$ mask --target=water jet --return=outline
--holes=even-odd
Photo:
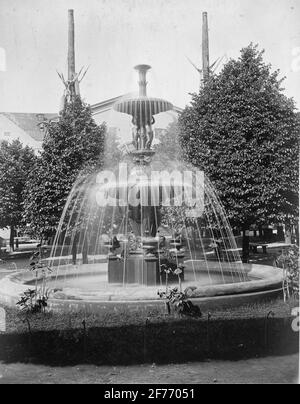
[[[137,309],[164,305],[157,297],[157,291],[178,285],[183,289],[192,287],[193,291],[190,298],[198,304],[208,306],[234,304],[273,296],[281,289],[282,273],[278,269],[267,266],[242,264],[235,239],[216,191],[204,173],[183,162],[159,157],[152,147],[155,115],[171,110],[173,105],[164,99],[147,97],[147,77],[148,65],[135,66],[139,76],[139,96],[119,100],[114,106],[115,111],[132,116],[132,150],[117,167],[108,167],[87,177],[78,178],[69,195],[61,218],[48,264],[53,270],[47,274],[42,271],[36,274],[24,270],[0,280],[0,300],[9,304],[15,304],[22,292],[37,285],[46,285],[51,292],[49,307],[55,310],[102,310],[110,304],[117,308],[124,305]]]

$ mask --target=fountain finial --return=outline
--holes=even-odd
[[[142,97],[146,97],[147,95],[147,83],[146,78],[147,72],[150,68],[151,70],[151,66],[144,64],[140,64],[136,66],[135,65],[135,70],[137,70],[139,74],[139,83],[138,81],[139,87],[139,96]]]

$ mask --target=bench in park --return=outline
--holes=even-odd
[[[267,248],[268,244],[263,242],[251,242],[249,243],[250,247],[250,250],[254,253],[258,253],[257,247],[262,247],[263,254],[267,254]]]

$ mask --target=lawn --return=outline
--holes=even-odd
[[[163,316],[159,311],[139,312],[134,313],[124,310],[120,312],[109,311],[96,314],[87,314],[83,312],[71,313],[50,313],[26,316],[15,309],[7,308],[7,333],[0,335],[0,359],[9,363],[14,361],[53,364],[76,364],[81,363],[106,364],[160,363],[194,361],[207,358],[224,359],[236,359],[274,354],[283,355],[298,352],[298,334],[293,331],[291,326],[293,319],[290,312],[295,302],[285,303],[280,299],[274,301],[223,310],[219,309],[212,312],[203,312],[201,318],[180,317],[175,314]]]

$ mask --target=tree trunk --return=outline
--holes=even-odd
[[[284,241],[284,231],[283,226],[278,226],[277,229],[277,241]]]
[[[14,241],[15,229],[13,225],[12,225],[10,229],[10,245],[11,251],[14,251]]]
[[[249,244],[250,240],[249,236],[249,232],[248,228],[243,228],[243,232],[242,247],[242,262],[244,263],[248,263],[249,261],[249,254],[250,246]]]

